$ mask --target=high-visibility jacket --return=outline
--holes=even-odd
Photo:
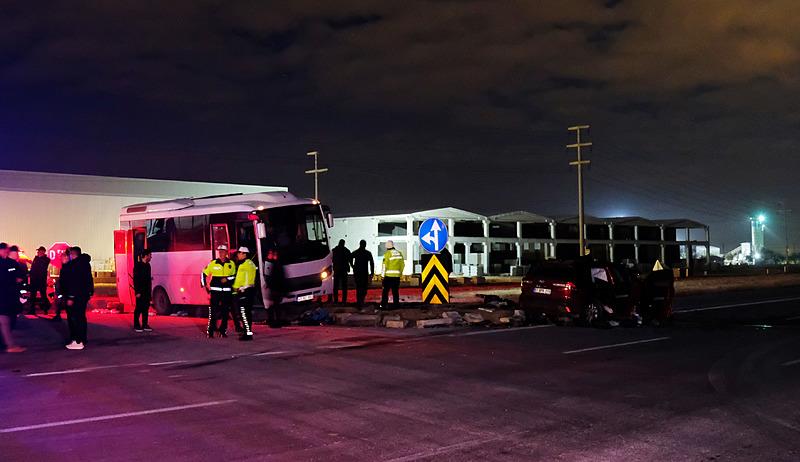
[[[210,261],[203,271],[201,278],[201,285],[205,288],[206,276],[210,276],[211,280],[209,284],[210,291],[229,292],[233,291],[231,287],[236,275],[236,266],[234,262],[230,260],[224,262],[218,258]]]
[[[405,264],[405,259],[402,253],[396,249],[389,249],[384,253],[383,260],[383,277],[401,277],[402,275]]]
[[[238,291],[240,289],[246,289],[254,286],[257,274],[257,267],[251,259],[247,259],[238,265],[238,266],[233,286],[234,291]]]

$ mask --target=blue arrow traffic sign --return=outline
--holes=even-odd
[[[419,237],[422,247],[427,251],[431,253],[439,253],[445,246],[448,240],[448,231],[443,221],[437,218],[429,218],[422,223],[419,229]]]

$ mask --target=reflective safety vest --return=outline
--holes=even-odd
[[[383,258],[383,277],[401,277],[402,275],[405,264],[405,259],[402,253],[396,249],[390,249],[385,252]]]
[[[236,275],[236,267],[234,262],[230,260],[224,262],[218,258],[210,261],[201,274],[201,285],[205,287],[206,276],[210,276],[211,280],[209,286],[210,291],[229,292],[233,291],[231,287]]]
[[[234,292],[240,289],[254,287],[257,274],[257,267],[252,260],[248,259],[239,264],[233,285]]]

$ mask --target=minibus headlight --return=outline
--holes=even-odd
[[[328,279],[332,275],[332,271],[330,267],[329,267],[325,269],[320,273],[321,280],[324,281]]]

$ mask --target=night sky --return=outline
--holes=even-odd
[[[0,150],[3,168],[143,177],[285,185],[300,195],[313,195],[308,149],[321,151],[321,164],[332,169],[321,181],[321,196],[339,215],[452,206],[489,214],[520,209],[551,215],[575,214],[575,173],[568,165],[569,124],[591,124],[592,166],[586,177],[587,213],[606,216],[639,215],[656,218],[688,217],[711,224],[713,243],[729,249],[749,239],[747,217],[760,209],[770,218],[769,245],[780,249],[784,237],[778,202],[794,210],[789,225],[795,231],[800,223],[797,138],[800,133],[800,4],[797,0],[512,1],[169,1],[145,2],[2,2],[0,9]],[[791,231],[792,244],[800,244],[800,232]]]

